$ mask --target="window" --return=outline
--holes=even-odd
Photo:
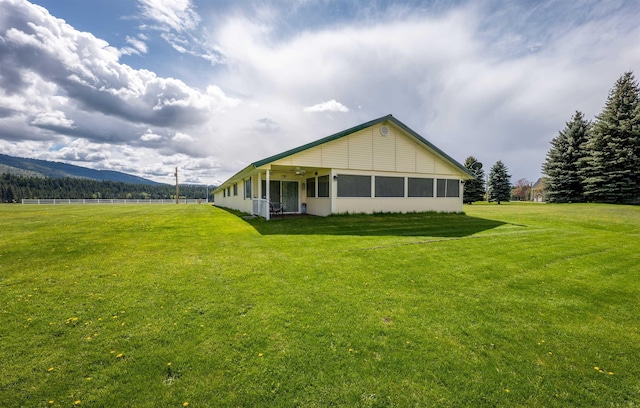
[[[315,192],[316,187],[316,183],[315,176],[314,178],[310,178],[306,179],[306,193],[308,198],[311,198],[316,197],[316,190]]]
[[[371,197],[371,176],[351,175],[341,175],[338,176],[337,197]]]
[[[376,176],[375,179],[375,197],[404,197],[404,177],[398,177]]]
[[[454,179],[450,179],[448,180],[447,181],[447,197],[460,197],[460,184],[459,180]]]
[[[234,194],[232,195],[237,196],[238,194],[238,186],[236,182],[233,186],[233,192]]]
[[[434,197],[434,179],[430,178],[408,178],[408,197]]]
[[[437,179],[437,197],[459,197],[460,184],[459,180],[453,179]]]
[[[327,176],[322,176],[318,177],[318,192],[317,196],[320,197],[329,197],[329,175],[325,175]]]
[[[226,189],[223,189],[223,197],[226,197]]]
[[[280,202],[281,196],[280,197],[281,184],[279,180],[270,180],[269,185],[269,192],[270,196],[269,201],[274,202]],[[262,199],[266,199],[266,180],[262,180]]]
[[[244,181],[244,198],[246,199],[250,199],[252,195],[252,191],[251,178],[249,178]]]
[[[230,197],[231,195],[231,189],[229,186],[227,189],[227,196]]]

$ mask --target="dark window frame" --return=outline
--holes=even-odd
[[[374,192],[376,198],[401,198],[405,197],[405,177],[391,176],[375,176],[374,183]]]
[[[316,196],[316,179],[317,178],[313,177],[311,178],[307,178],[306,181],[306,197],[309,198],[315,198]]]
[[[252,182],[251,178],[249,178],[244,180],[244,198],[247,199],[251,199],[252,197]]]
[[[325,175],[323,176],[319,176],[317,179],[317,197],[320,198],[326,198],[330,197],[330,179],[329,175]]]
[[[373,193],[371,185],[371,175],[363,175],[339,174],[337,177],[338,184],[337,189],[337,196],[340,198],[371,198]]]
[[[460,198],[460,181],[457,179],[437,179],[437,197],[442,198]]]
[[[424,198],[434,198],[434,190],[435,182],[434,178],[424,178],[408,177],[408,197],[411,198],[421,197]]]

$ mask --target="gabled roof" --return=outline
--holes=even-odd
[[[464,173],[472,177],[475,177],[468,169],[404,124],[390,114],[387,115],[320,139],[303,145],[252,163],[237,173],[219,186],[220,187],[225,186],[229,181],[240,178],[246,174],[250,173],[255,169],[289,156],[309,149],[354,133],[364,129],[387,121],[392,123],[403,130],[415,139],[458,168]]]

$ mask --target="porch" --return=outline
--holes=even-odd
[[[245,188],[251,193],[246,195],[246,198],[251,198],[251,213],[269,220],[273,215],[270,209],[270,203],[278,203],[282,208],[282,215],[287,216],[304,214],[317,215],[330,215],[331,203],[329,189],[329,184],[331,169],[313,168],[303,168],[295,166],[271,166],[266,169],[261,169],[245,180]]]

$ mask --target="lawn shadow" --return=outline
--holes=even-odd
[[[326,217],[306,216],[296,216],[277,218],[270,221],[257,217],[253,218],[245,217],[244,221],[251,225],[262,235],[341,235],[364,236],[418,236],[441,237],[464,237],[499,227],[506,223],[499,221],[468,216],[463,213],[450,214],[444,213],[423,213],[395,214],[385,213],[369,215],[362,214],[352,215],[334,215]]]

